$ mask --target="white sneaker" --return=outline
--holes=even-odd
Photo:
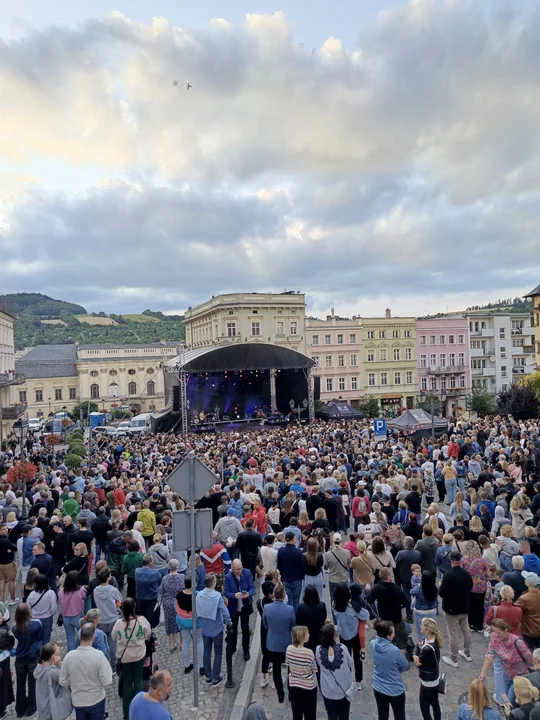
[[[8,602],[8,606],[9,604],[10,606],[19,604],[21,602],[20,598],[16,597],[14,598]]]
[[[356,686],[359,691],[363,690],[362,689],[362,685],[361,682],[356,682]]]
[[[467,662],[472,662],[472,656],[466,654],[465,651],[460,649],[457,654],[464,658]]]
[[[491,634],[491,630],[492,629],[486,628],[483,632],[485,638],[490,638]]]
[[[443,656],[442,659],[446,664],[454,668],[458,668],[459,667],[458,663],[453,661],[450,657],[446,656]]]
[[[262,675],[260,682],[260,687],[263,688],[267,687],[269,682],[268,679],[268,677],[266,675]]]

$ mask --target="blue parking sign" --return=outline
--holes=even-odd
[[[386,419],[382,418],[374,419],[374,431],[375,439],[386,439],[387,435],[387,426]]]

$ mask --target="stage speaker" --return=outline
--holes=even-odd
[[[314,376],[313,381],[314,379],[314,399],[316,400],[320,400],[321,384],[321,380],[320,376]]]
[[[181,410],[180,391],[180,387],[181,386],[177,385],[172,388],[173,393],[172,396],[172,408],[173,412],[180,412]]]

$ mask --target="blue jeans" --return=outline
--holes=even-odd
[[[181,628],[182,644],[182,654],[184,666],[186,669],[190,664],[190,647],[193,637],[193,630],[188,628]],[[198,663],[199,667],[204,667],[204,652],[203,641],[200,627],[196,632]]]
[[[510,689],[513,693],[513,681],[507,677],[503,670],[503,666],[501,661],[498,657],[494,660],[493,664],[495,687],[495,696],[497,701],[502,703],[501,696],[502,693],[506,694],[510,699]]]
[[[163,568],[158,570],[158,572],[160,572],[162,578],[166,576],[168,573],[169,572],[167,568]]]
[[[293,607],[296,613],[299,604],[302,592],[303,585],[303,581],[296,581],[298,582],[288,583],[284,582],[283,584],[285,588],[288,600],[288,604]]]
[[[103,552],[104,559],[107,559],[108,555],[108,549],[109,543],[105,542],[106,541],[101,542],[96,540],[95,547],[95,559],[97,563],[100,559]]]
[[[445,486],[447,495],[448,503],[452,504],[455,500],[457,488],[457,482],[454,478],[454,480],[445,480]]]
[[[466,480],[465,476],[458,476],[457,481],[459,489],[461,492],[465,493],[465,486]]]
[[[512,557],[501,553],[499,555],[500,568],[506,572],[510,572],[514,570],[512,563]]]
[[[101,702],[89,707],[75,707],[75,720],[104,720],[106,703],[105,697]]]
[[[39,618],[42,626],[42,641],[44,645],[50,642],[52,632],[53,622],[53,616],[46,618]]]
[[[317,590],[319,594],[319,599],[323,602],[323,574],[322,572],[315,576],[305,576],[304,582],[303,584],[301,597],[303,598],[306,586],[310,585],[314,586]]]
[[[203,646],[204,650],[203,655],[203,665],[206,678],[209,682],[211,680],[216,684],[221,678],[221,671],[223,644],[223,631],[216,636],[212,637],[203,635]],[[212,648],[214,648],[214,656],[213,667],[211,660]]]
[[[66,635],[67,644],[67,648],[68,652],[72,650],[76,649],[76,641],[78,630],[80,629],[79,622],[83,617],[83,614],[79,614],[75,616],[64,617],[64,627]]]
[[[419,611],[414,608],[413,611],[413,615],[417,637],[418,642],[425,637],[421,631],[421,623],[424,618],[428,618],[436,620],[437,609]]]

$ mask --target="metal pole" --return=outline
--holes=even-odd
[[[277,406],[276,383],[276,369],[270,369],[269,374],[270,372],[270,398],[271,412],[274,413],[277,411]]]
[[[434,408],[433,395],[432,397],[431,404],[431,408],[432,428],[432,443],[434,443],[435,439],[435,425],[434,412]]]
[[[198,707],[199,699],[199,688],[198,684],[199,680],[198,661],[197,634],[197,618],[196,595],[195,533],[195,503],[192,502],[190,508],[190,527],[191,565],[191,575],[193,599],[192,606],[192,622],[193,672],[194,707]],[[188,456],[189,468],[189,479],[191,494],[191,498],[195,498],[195,476],[194,465],[195,455],[191,451]]]

